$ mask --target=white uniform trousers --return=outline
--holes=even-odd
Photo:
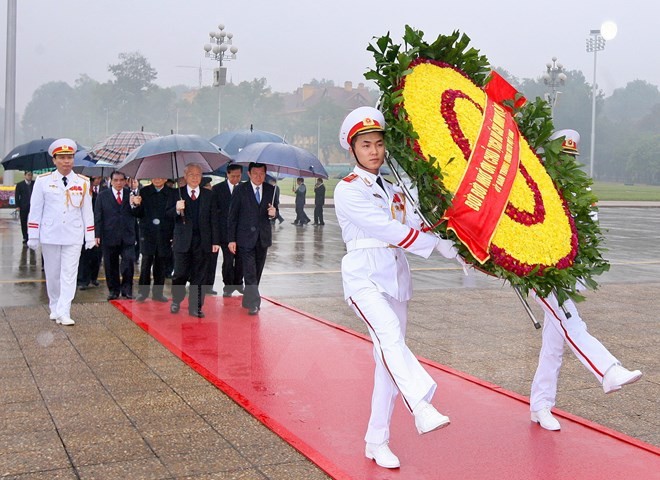
[[[602,378],[609,368],[619,362],[598,340],[588,333],[586,325],[580,317],[574,302],[570,300],[565,301],[563,307],[571,314],[569,319],[559,306],[556,296],[552,294],[544,299],[533,293],[534,298],[544,311],[544,323],[542,333],[542,343],[537,370],[532,383],[530,399],[530,411],[536,411],[546,408],[552,408],[555,404],[559,372],[562,362],[565,342],[585,367],[602,383]]]
[[[374,345],[373,351],[375,362],[374,384],[371,407],[371,413],[365,438],[366,443],[380,444],[389,440],[389,427],[397,393],[401,392],[404,403],[410,412],[422,400],[430,402],[437,386],[405,343],[405,336],[407,320],[407,301],[399,301],[374,289],[362,290],[356,295],[348,299],[349,304],[360,318],[366,323]]]
[[[76,292],[78,267],[82,245],[67,245],[41,244],[44,264],[44,268],[46,279],[46,286],[49,299],[49,304],[50,312],[58,317],[70,317],[71,304]]]

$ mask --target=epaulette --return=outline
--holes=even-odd
[[[40,177],[50,175],[53,173],[51,172],[44,172],[46,173],[39,174],[38,177]]]
[[[77,176],[87,181],[88,179],[89,181],[89,177],[86,176],[81,174],[77,173]]]
[[[349,182],[349,183],[356,179],[359,176],[354,172],[350,174],[343,178],[343,181]]]

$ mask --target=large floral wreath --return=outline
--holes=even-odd
[[[457,31],[448,36],[441,35],[431,45],[423,41],[423,33],[406,26],[403,45],[394,44],[389,35],[378,38],[368,49],[375,56],[376,68],[367,72],[365,78],[376,81],[382,93],[380,104],[388,126],[386,136],[389,153],[417,185],[421,212],[434,225],[433,231],[454,240],[462,256],[480,270],[506,280],[526,293],[532,289],[545,296],[554,290],[562,303],[568,297],[580,300],[578,285],[596,288],[598,283],[592,278],[610,268],[601,255],[602,234],[591,214],[596,198],[590,191],[591,180],[572,156],[561,152],[562,139],[548,140],[554,130],[548,104],[539,98],[523,105],[519,94],[498,102],[512,114],[507,117],[517,125],[516,150],[520,161],[510,178],[508,195],[497,218],[485,252],[481,255],[461,241],[447,214],[455,207],[452,200],[458,189],[462,188],[475,143],[481,131],[486,109],[493,103],[485,92],[492,77],[488,60],[473,48],[468,48],[470,39]]]

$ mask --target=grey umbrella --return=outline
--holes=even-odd
[[[179,178],[186,166],[192,163],[200,164],[203,172],[212,172],[227,162],[232,161],[230,157],[222,153],[216,145],[197,135],[184,135],[174,134],[152,139],[132,151],[118,167],[119,171],[132,178],[142,179],[159,178]]]
[[[219,134],[211,138],[210,141],[218,146],[224,151],[231,155],[237,154],[248,145],[259,142],[285,143],[285,139],[276,134],[270,132],[259,130],[255,130],[251,124],[250,129],[226,131]]]
[[[270,172],[301,177],[315,177],[328,178],[328,174],[318,158],[311,153],[303,149],[289,144],[266,142],[258,142],[247,146],[234,156],[234,163],[247,165],[251,162],[259,162],[267,165]]]

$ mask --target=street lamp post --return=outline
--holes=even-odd
[[[594,174],[595,152],[595,134],[596,112],[596,94],[597,86],[596,82],[597,64],[597,52],[604,50],[606,41],[615,38],[617,31],[617,25],[613,22],[604,22],[599,30],[590,30],[590,36],[586,40],[586,51],[589,53],[594,52],[594,65],[592,91],[592,120],[590,146],[590,166],[589,173],[592,178]]]
[[[236,55],[238,48],[232,45],[233,41],[233,34],[225,31],[225,24],[218,24],[219,32],[209,32],[210,42],[204,45],[205,56],[215,61],[218,61],[218,67],[214,72],[214,86],[217,86],[219,90],[218,101],[218,120],[217,133],[221,133],[221,86],[226,84],[226,67],[223,66],[223,61],[227,61],[236,59]]]
[[[551,116],[554,121],[554,110],[559,94],[558,87],[564,85],[567,77],[564,72],[564,68],[561,63],[557,63],[557,58],[552,56],[552,63],[546,63],[546,72],[542,77],[545,85],[550,88],[550,92],[547,96],[547,100],[551,108]]]

